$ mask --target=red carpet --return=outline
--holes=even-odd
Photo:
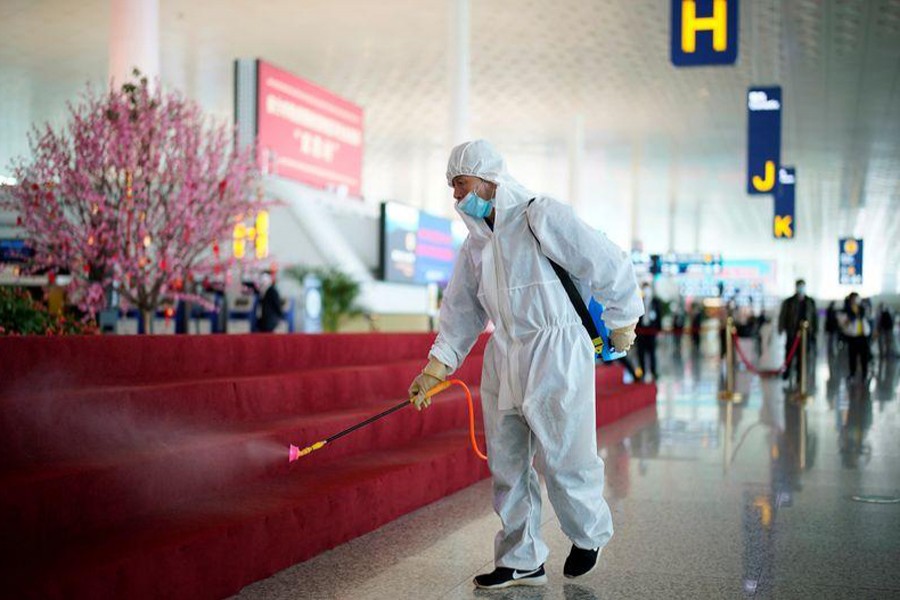
[[[6,338],[0,368],[0,529],[4,533],[0,572],[12,598],[219,598],[235,593],[245,585],[365,533],[488,476],[487,467],[469,450],[466,405],[461,391],[447,391],[423,414],[407,408],[288,466],[287,443],[303,445],[317,441],[397,403],[424,362],[433,335],[424,334],[306,335]],[[654,386],[621,384],[621,367],[598,367],[598,425],[612,422],[656,401]],[[481,340],[459,374],[476,392],[485,340]]]

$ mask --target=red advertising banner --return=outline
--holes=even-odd
[[[258,61],[258,132],[259,164],[263,173],[276,174],[311,186],[335,190],[345,189],[349,195],[361,196],[361,180],[363,145],[363,112],[362,108],[319,87],[263,61]]]

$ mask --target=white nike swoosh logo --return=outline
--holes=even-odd
[[[521,578],[527,577],[536,573],[540,570],[538,569],[532,570],[534,571],[523,573],[518,573],[520,572],[514,570],[512,576],[513,580],[523,579]]]

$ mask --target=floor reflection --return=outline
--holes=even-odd
[[[671,348],[669,356],[660,356],[658,416],[630,435],[606,444],[608,494],[617,501],[628,497],[634,483],[630,477],[643,477],[653,459],[683,460],[683,448],[693,449],[698,461],[708,460],[717,447],[724,466],[724,485],[734,484],[740,491],[742,567],[741,587],[745,595],[768,596],[775,585],[792,585],[791,578],[777,577],[778,572],[791,572],[777,562],[779,548],[790,542],[790,531],[779,522],[781,513],[803,505],[804,480],[821,464],[821,436],[829,437],[829,462],[838,459],[842,469],[864,469],[873,456],[873,445],[868,436],[879,413],[898,398],[898,359],[874,359],[869,376],[850,378],[847,353],[845,348],[830,356],[824,349],[817,361],[809,365],[807,397],[798,394],[798,384],[778,376],[761,377],[740,366],[735,376],[735,389],[744,399],[738,403],[721,402],[716,398],[727,382],[723,362],[690,350]],[[835,426],[833,433],[828,430],[829,413]],[[761,465],[766,465],[767,476],[759,477]],[[632,458],[638,459],[634,472],[629,467]],[[735,461],[744,468],[728,471]],[[802,510],[813,511],[820,509],[809,504]],[[816,389],[817,380],[825,385]]]

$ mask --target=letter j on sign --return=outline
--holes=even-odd
[[[730,65],[736,62],[738,48],[738,0],[671,0],[671,62],[676,66]]]
[[[780,165],[782,95],[781,86],[749,88],[747,97],[748,121],[747,188],[747,193],[753,195],[776,193],[777,176]]]

